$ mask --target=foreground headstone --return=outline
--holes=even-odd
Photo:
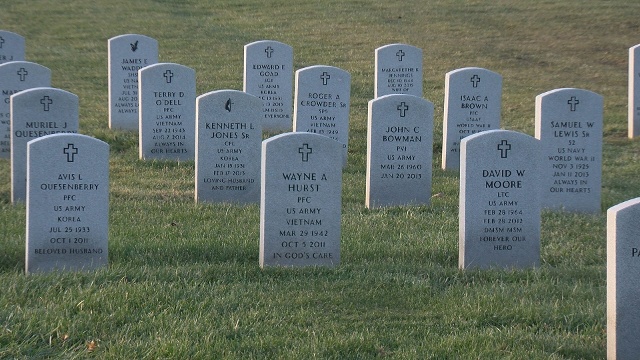
[[[10,96],[20,91],[31,88],[40,87],[49,87],[51,84],[51,73],[50,69],[36,63],[21,61],[16,61],[3,64],[0,64],[0,89],[2,96],[0,103],[0,158],[10,158],[11,147],[10,140],[11,136],[10,113]]]
[[[446,170],[458,170],[460,166],[460,141],[467,136],[484,131],[499,129],[501,116],[502,78],[500,74],[481,68],[472,67],[454,70],[446,74],[445,83],[442,159],[442,168]]]
[[[459,217],[459,265],[460,269],[497,267],[506,268],[525,268],[538,266],[540,259],[540,199],[539,195],[540,167],[540,142],[528,135],[506,130],[493,130],[469,136],[462,140],[461,151]]]
[[[599,213],[601,209],[602,145],[603,113],[603,97],[588,90],[566,88],[553,90],[536,96],[535,132],[542,145],[542,208],[562,209],[573,212]]]
[[[629,48],[628,82],[628,138],[634,138],[640,135],[640,44],[639,44]]]
[[[108,39],[108,77],[109,99],[109,125],[110,129],[138,130],[139,126],[138,109],[139,104],[138,97],[138,70],[146,66],[152,65],[158,62],[158,42],[154,39],[143,35],[133,34],[125,34]]]
[[[8,31],[0,30],[0,64],[13,61],[25,61],[25,39],[21,35]]]
[[[433,124],[433,104],[425,99],[410,95],[385,95],[369,102],[368,134],[367,145],[366,204],[367,208],[376,207],[415,204],[429,204],[431,195]]]
[[[407,94],[422,97],[423,93],[423,58],[422,49],[410,45],[402,44],[392,44],[380,47],[375,50],[375,89],[374,98],[392,94]]]
[[[343,147],[343,166],[347,163],[349,121],[350,93],[350,74],[342,69],[329,66],[317,65],[297,70],[295,78],[296,86],[294,108],[294,124],[293,128],[295,132],[309,132],[327,136],[341,143]]]
[[[27,157],[27,143],[31,140],[47,135],[61,133],[77,133],[79,126],[79,101],[76,95],[61,89],[47,88],[28,89],[15,94],[10,97],[11,117],[11,193],[12,203],[25,201],[26,197]]]
[[[335,160],[340,158],[342,150],[339,143],[324,136],[308,133],[285,133],[266,140],[262,142],[262,179],[260,229],[260,267],[277,266],[297,267],[308,266],[337,266],[340,261],[342,166]]]
[[[139,111],[139,159],[193,160],[195,152],[195,115],[196,81],[195,70],[182,65],[167,63],[158,63],[139,70],[139,92],[140,96]]]
[[[234,90],[220,90],[201,95],[196,100],[196,114],[197,118],[195,172],[195,202],[213,202],[258,203],[260,198],[260,158],[262,135],[261,123],[262,117],[262,100],[252,95]]]
[[[262,125],[263,131],[291,131],[292,127],[293,50],[291,46],[277,41],[263,40],[244,45],[244,82],[243,87],[244,91],[263,100],[263,110]]]
[[[55,134],[29,141],[27,162],[28,174],[28,188],[26,208],[26,273],[45,272],[57,270],[89,270],[107,265],[108,253],[109,165],[109,144],[84,135],[74,134]]]
[[[607,359],[637,359],[640,352],[640,342],[637,337],[640,332],[640,287],[637,280],[640,275],[640,228],[638,224],[640,217],[640,197],[622,203],[610,208],[607,212],[607,312]]]

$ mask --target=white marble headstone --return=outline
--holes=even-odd
[[[243,87],[244,91],[263,100],[263,110],[262,125],[263,131],[291,131],[292,127],[293,62],[293,50],[291,46],[277,41],[264,40],[250,43],[244,46],[244,82]]]
[[[640,44],[639,44],[629,48],[628,82],[628,138],[634,138],[640,135]]]
[[[636,198],[611,207],[607,212],[607,275],[606,279],[607,289],[607,359],[636,359],[640,353],[640,342],[637,337],[640,332],[640,286],[637,281],[640,274],[640,228],[637,224],[640,220],[640,198]]]
[[[195,152],[195,115],[196,81],[195,70],[182,65],[169,63],[158,63],[139,70],[139,149],[139,159],[193,160]]]
[[[523,268],[540,266],[540,228],[541,224],[540,189],[540,142],[531,136],[507,130],[493,130],[472,135],[462,140],[461,149],[459,212],[459,265],[460,269],[497,267],[504,268]]]
[[[340,261],[342,168],[340,163],[336,161],[341,155],[342,150],[340,144],[324,136],[310,133],[285,133],[265,140],[262,144],[262,182],[260,220],[260,267],[279,266],[292,267],[315,266],[337,266]]]
[[[54,134],[30,141],[28,145],[27,167],[26,238],[26,273],[72,270],[89,270],[107,265],[108,257],[109,164],[109,144],[84,135],[74,134]]]
[[[21,61],[0,64],[0,92],[3,94],[0,102],[0,158],[10,159],[11,146],[10,141],[11,136],[10,117],[10,96],[20,91],[31,88],[40,87],[47,87],[51,85],[51,73],[50,69],[36,63]]]
[[[603,114],[603,97],[591,91],[579,89],[566,88],[553,90],[536,96],[535,132],[542,145],[542,208],[561,209],[572,212],[599,213],[601,208],[602,148]]]
[[[196,99],[196,114],[197,120],[196,135],[195,182],[195,202],[258,203],[260,198],[260,158],[262,135],[261,123],[262,117],[262,100],[252,95],[235,90],[220,90],[203,94]]]
[[[495,130],[500,128],[502,87],[502,76],[496,73],[482,68],[471,67],[454,70],[446,74],[445,83],[444,115],[443,124],[442,168],[446,170],[458,170],[460,166],[460,142],[464,137],[487,130]]]
[[[295,132],[309,132],[327,136],[341,143],[343,147],[343,165],[347,164],[350,97],[350,74],[344,70],[331,66],[317,65],[304,68],[296,71],[295,80],[296,87],[294,105],[294,123],[293,128]]]
[[[392,94],[407,94],[419,97],[423,97],[423,58],[422,49],[410,45],[402,44],[391,44],[380,47],[375,50],[375,90],[374,98]]]
[[[77,133],[79,126],[79,101],[76,95],[64,90],[46,87],[42,87],[24,90],[15,94],[10,97],[11,117],[11,169],[12,203],[26,200],[26,181],[27,171],[26,167],[27,143],[31,140],[47,135],[61,133]]]
[[[25,39],[21,35],[8,31],[0,30],[0,64],[13,61],[25,61]]]
[[[158,42],[154,39],[143,35],[133,34],[125,34],[108,39],[108,76],[109,98],[109,125],[110,129],[139,130],[138,103],[138,70],[158,62]]]
[[[420,205],[429,205],[431,194],[433,126],[433,104],[425,99],[410,95],[385,95],[369,102],[368,132],[367,143],[366,208],[411,204]]]

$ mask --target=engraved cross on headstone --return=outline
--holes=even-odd
[[[2,48],[5,41],[3,37],[0,36],[0,49]]]
[[[396,53],[396,57],[397,56],[399,61],[403,61],[403,58],[405,55],[404,51],[401,49]]]
[[[264,50],[267,56],[267,58],[271,58],[272,54],[274,51],[272,47],[270,46],[269,46]]]
[[[50,110],[50,106],[53,102],[53,100],[47,95],[40,100],[40,102],[43,106],[43,110],[45,111],[49,111]]]
[[[174,75],[171,70],[166,70],[164,74],[163,75],[165,78],[167,83],[171,83],[172,82],[172,78]]]
[[[477,87],[479,82],[480,82],[480,77],[476,74],[474,74],[472,78],[470,80],[472,83],[473,88],[475,88]]]
[[[63,149],[64,154],[68,155],[67,156],[67,162],[74,162],[74,155],[78,154],[78,148],[75,147],[74,144],[68,144],[66,148]]]
[[[323,83],[323,85],[327,85],[330,78],[330,76],[327,72],[323,72],[320,78],[322,79]]]
[[[20,68],[18,72],[17,71],[17,75],[19,75],[20,79],[20,81],[25,81],[27,74],[28,76],[28,71],[24,68]]]
[[[500,144],[498,144],[497,148],[500,152],[501,150],[501,158],[507,158],[508,154],[508,151],[511,150],[511,144],[509,144],[507,140],[502,140]]]
[[[406,116],[406,112],[409,108],[408,106],[405,102],[401,102],[397,107],[397,110],[400,111],[400,117],[404,117]]]
[[[572,96],[568,101],[567,103],[570,105],[570,111],[576,111],[576,108],[579,103],[579,100],[574,96]]]
[[[304,142],[303,147],[299,148],[299,153],[302,154],[302,161],[304,162],[308,162],[308,157],[312,152],[312,150],[306,142],[305,144]]]

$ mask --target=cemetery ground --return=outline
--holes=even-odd
[[[54,4],[47,1],[9,2],[2,5],[0,26],[26,37],[26,59],[51,68],[53,86],[77,94],[80,99],[80,132],[111,144],[110,178],[109,267],[93,272],[24,275],[25,206],[10,204],[9,161],[0,161],[0,358],[429,358],[598,359],[606,357],[606,208],[640,195],[640,141],[627,139],[627,49],[640,42],[639,4],[626,1],[486,2],[437,1],[397,2],[325,1],[321,2],[203,1],[145,1],[98,0],[88,3],[77,0]],[[126,33],[140,33],[158,39],[161,62],[175,62],[196,69],[197,94],[224,89],[242,90],[243,45],[261,39],[277,40],[293,46],[295,69],[320,64],[341,67],[352,74],[349,158],[343,176],[341,264],[337,268],[259,269],[259,207],[194,203],[194,162],[138,161],[137,134],[108,129],[107,80],[107,38]],[[602,212],[596,216],[545,211],[542,215],[541,267],[533,270],[458,271],[458,173],[441,171],[442,117],[445,72],[467,66],[483,67],[503,75],[502,128],[534,134],[534,96],[555,88],[574,87],[595,91],[605,98]],[[367,103],[373,96],[374,48],[391,43],[405,43],[424,49],[424,97],[435,104],[433,194],[430,206],[404,206],[370,210],[364,206]]]

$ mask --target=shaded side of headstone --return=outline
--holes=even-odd
[[[294,107],[294,124],[293,128],[295,132],[309,132],[327,136],[341,143],[343,147],[343,165],[347,164],[350,97],[350,74],[342,69],[330,66],[316,65],[296,71],[295,80],[296,85]]]
[[[195,182],[195,202],[258,203],[260,198],[260,158],[262,135],[261,123],[262,117],[262,100],[250,94],[234,90],[220,90],[203,94],[196,99],[196,114],[197,120],[196,135]]]
[[[474,67],[456,69],[446,74],[445,83],[444,115],[443,124],[442,168],[446,170],[458,170],[460,166],[460,141],[467,136],[484,131],[500,129],[501,115],[502,76],[486,69]]]
[[[308,133],[285,133],[263,141],[262,146],[262,177],[260,228],[260,264],[262,268],[272,266],[300,267],[307,266],[337,266],[340,261],[342,167],[336,159],[340,157],[342,150],[340,144],[324,136]]]
[[[244,91],[263,100],[263,110],[262,125],[263,131],[291,131],[292,127],[293,64],[293,50],[291,46],[277,41],[264,40],[250,43],[244,46],[244,80],[243,87]]]
[[[179,64],[163,63],[158,63],[139,70],[139,127],[139,159],[193,160],[195,152],[195,115],[196,81],[195,70]]]
[[[109,144],[84,135],[74,134],[55,134],[29,141],[27,152],[28,186],[26,208],[26,272],[30,273],[69,270],[89,270],[107,265],[108,259],[109,162]]]
[[[542,145],[542,208],[562,209],[574,212],[597,213],[601,211],[602,145],[603,117],[603,97],[588,90],[566,88],[553,90],[536,96],[535,132]]]
[[[8,31],[0,30],[0,64],[13,61],[25,61],[25,39],[21,35]]]
[[[638,225],[640,218],[640,197],[622,203],[610,208],[607,212],[607,324],[607,359],[637,359],[640,352],[640,343],[637,338],[640,331],[640,287],[637,280],[640,273],[640,229]]]
[[[158,42],[154,39],[143,35],[133,34],[125,34],[108,39],[108,77],[109,99],[109,125],[110,129],[138,130],[138,108],[139,104],[138,97],[138,70],[158,62]]]
[[[628,138],[634,138],[640,135],[640,44],[639,44],[629,48],[628,82]]]
[[[375,85],[374,98],[392,94],[407,94],[419,97],[423,97],[423,54],[422,49],[410,45],[402,44],[390,44],[375,49]]]
[[[493,130],[469,136],[462,140],[461,147],[459,218],[459,265],[460,269],[497,267],[506,268],[525,268],[538,266],[540,261],[540,172],[540,142],[528,135],[506,130]]]
[[[11,146],[10,103],[10,96],[23,90],[38,87],[47,87],[51,85],[51,73],[50,69],[36,63],[21,61],[16,61],[3,64],[0,64],[0,91],[2,95],[0,103],[0,158],[5,158],[10,159]]]
[[[428,205],[430,201],[432,176],[433,110],[433,104],[427,100],[411,95],[385,95],[369,102],[366,190],[366,204],[368,208],[375,207],[414,204]]]
[[[12,202],[24,201],[26,197],[26,181],[27,171],[26,167],[27,145],[29,141],[43,136],[60,133],[77,133],[79,126],[79,104],[78,95],[60,89],[39,87],[25,90],[10,96],[11,118],[11,168]]]

